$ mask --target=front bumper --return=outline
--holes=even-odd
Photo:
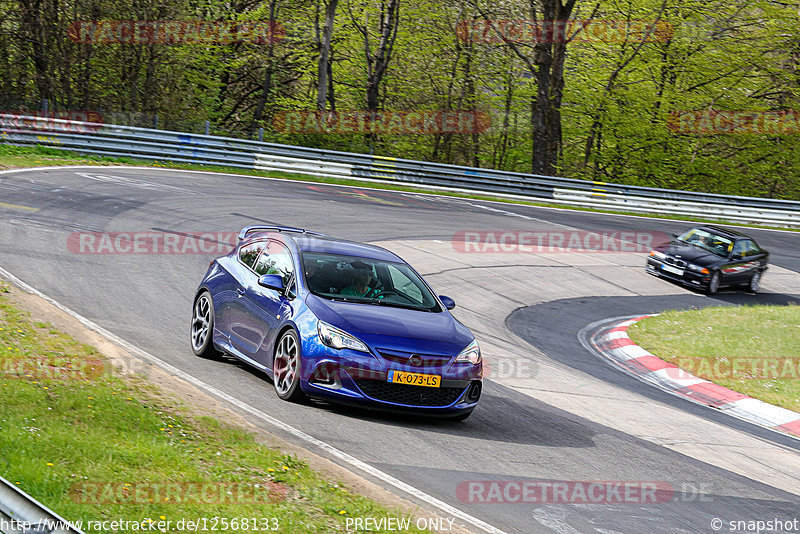
[[[413,367],[384,359],[380,356],[347,350],[336,351],[325,348],[318,353],[321,357],[303,362],[307,372],[302,372],[301,387],[308,396],[333,402],[386,411],[451,417],[473,410],[479,401],[482,391],[482,365],[448,364],[436,367]],[[387,381],[389,370],[438,375],[442,378],[439,387],[432,387],[398,384]]]
[[[682,284],[686,286],[704,289],[708,287],[711,277],[711,273],[703,273],[692,270],[687,267],[682,268],[674,265],[670,265],[658,259],[651,256],[646,263],[646,272],[653,275],[671,280]]]

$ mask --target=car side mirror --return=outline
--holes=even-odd
[[[283,282],[282,276],[277,274],[266,274],[259,277],[258,284],[263,287],[277,291],[282,294],[285,292],[285,286]]]
[[[439,295],[439,298],[446,309],[450,310],[455,309],[456,305],[455,301],[451,298],[447,296],[443,295]]]

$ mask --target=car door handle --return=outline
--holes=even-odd
[[[245,296],[246,290],[243,288],[237,288],[237,292],[238,298],[241,298]]]

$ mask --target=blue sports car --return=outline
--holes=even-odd
[[[393,411],[413,412],[462,420],[469,416],[479,401],[482,388],[482,356],[475,336],[449,313],[456,303],[447,296],[436,296],[415,270],[393,253],[380,247],[342,240],[296,228],[269,226],[248,226],[240,232],[238,245],[228,254],[212,261],[195,294],[190,333],[194,354],[210,358],[225,352],[270,375],[279,398],[296,403],[310,397],[334,402]]]

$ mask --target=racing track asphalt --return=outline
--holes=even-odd
[[[694,457],[547,402],[488,379],[481,404],[472,417],[463,423],[428,421],[322,405],[294,405],[279,401],[266,377],[232,360],[213,362],[193,357],[187,336],[192,294],[214,254],[181,255],[75,254],[66,245],[70,233],[84,231],[234,232],[250,223],[280,223],[312,229],[358,241],[448,244],[455,233],[466,229],[515,230],[584,229],[681,231],[687,223],[497,204],[420,195],[198,173],[96,168],[0,173],[0,265],[24,281],[120,337],[221,390],[381,470],[506,532],[663,534],[712,532],[711,518],[752,520],[796,517],[800,508],[800,485],[795,472],[786,474],[789,482],[778,487]],[[753,298],[726,293],[714,299],[673,289],[653,277],[652,285],[665,288],[666,295],[567,298],[568,292],[533,303],[499,319],[580,384],[589,376],[653,403],[677,406],[690,427],[699,418],[784,454],[797,456],[797,442],[662,394],[614,370],[583,349],[576,336],[588,324],[599,319],[730,301],[753,302]],[[675,489],[675,498],[663,504],[489,504],[462,502],[455,493],[459,483],[474,480],[665,481]],[[800,263],[800,234],[753,230],[748,232],[772,252],[772,264],[794,271]],[[445,271],[406,257],[435,286],[460,283]],[[786,302],[797,297],[789,292],[754,298]],[[545,389],[549,379],[545,368],[535,378]]]

